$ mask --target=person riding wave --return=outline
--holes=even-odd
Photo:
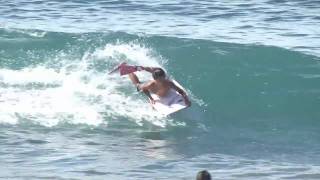
[[[170,90],[172,89],[176,91],[183,97],[184,101],[187,106],[191,106],[191,103],[185,91],[174,84],[173,82],[166,78],[166,74],[162,68],[154,67],[147,67],[137,66],[138,70],[144,70],[148,72],[152,73],[153,80],[148,81],[150,82],[142,83],[140,82],[136,74],[133,72],[129,74],[129,77],[134,85],[136,86],[138,91],[141,91],[145,93],[148,97],[151,103],[154,105],[155,101],[150,94],[150,92],[155,94],[159,96],[160,99],[166,97]]]

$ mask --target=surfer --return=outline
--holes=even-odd
[[[154,104],[155,102],[150,93],[150,92],[155,94],[159,96],[161,98],[159,99],[166,97],[170,90],[172,89],[178,92],[183,98],[187,106],[190,106],[191,104],[185,91],[174,84],[173,82],[166,78],[166,75],[163,69],[156,67],[148,67],[136,66],[136,67],[139,71],[144,70],[151,73],[152,74],[153,80],[148,81],[150,82],[142,83],[140,82],[136,74],[133,72],[129,74],[129,77],[133,83],[137,88],[138,91],[141,91],[145,93],[148,97],[151,103]]]

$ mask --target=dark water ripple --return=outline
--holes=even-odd
[[[319,52],[309,48],[311,46],[320,46],[320,42],[319,38],[310,38],[319,36],[319,32],[317,26],[320,22],[317,15],[320,9],[319,5],[319,1],[273,1],[265,0],[249,2],[237,1],[228,2],[212,1],[190,1],[186,2],[181,0],[171,1],[77,1],[70,0],[68,1],[49,1],[45,0],[33,1],[27,1],[21,0],[12,2],[6,0],[1,3],[0,14],[0,23],[4,27],[12,27],[28,29],[33,28],[52,31],[82,32],[85,31],[122,31],[130,33],[140,33],[165,35],[183,37],[208,39],[229,42],[252,43],[261,43],[271,45],[275,45],[288,48],[294,48],[298,44],[307,48],[301,49],[297,50],[319,55]],[[309,37],[304,36],[282,37],[281,34],[287,33],[283,29],[294,32],[298,34],[307,34]]]

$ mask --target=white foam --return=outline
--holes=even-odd
[[[98,49],[92,54],[87,54],[76,64],[71,64],[66,61],[61,60],[62,67],[59,69],[53,69],[44,65],[20,70],[0,69],[0,122],[14,124],[19,123],[19,120],[27,120],[47,126],[53,126],[63,122],[78,124],[98,125],[109,121],[118,117],[124,117],[139,124],[148,121],[159,126],[165,126],[170,121],[152,110],[145,97],[139,95],[127,77],[120,77],[118,74],[109,76],[105,74],[111,69],[106,69],[105,72],[97,71],[93,64],[96,61],[105,61],[105,63],[113,65],[117,64],[125,59],[128,63],[133,64],[155,66],[161,66],[160,61],[162,61],[160,57],[155,56],[152,50],[132,43],[133,44],[107,44],[104,48]],[[151,77],[148,73],[139,73],[139,77],[143,79],[147,79]]]
[[[60,83],[62,82],[64,77],[60,74],[56,72],[52,69],[48,69],[42,66],[37,66],[39,67],[31,68],[27,68],[20,70],[0,69],[0,78],[1,82],[9,84],[18,84],[23,85],[21,84],[36,83]]]
[[[125,61],[128,63],[137,64],[147,66],[160,66],[161,68],[161,64],[165,63],[163,59],[159,56],[155,56],[155,52],[154,52],[150,49],[141,45],[132,43],[128,43],[126,44],[115,44],[117,45],[108,44],[102,49],[96,50],[93,55],[101,59],[102,58],[112,58],[113,62],[121,63],[121,62]]]

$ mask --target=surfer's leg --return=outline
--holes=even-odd
[[[130,72],[129,77],[133,84],[137,86],[139,83],[140,85],[140,82],[137,76],[135,75],[137,74],[131,73]]]

